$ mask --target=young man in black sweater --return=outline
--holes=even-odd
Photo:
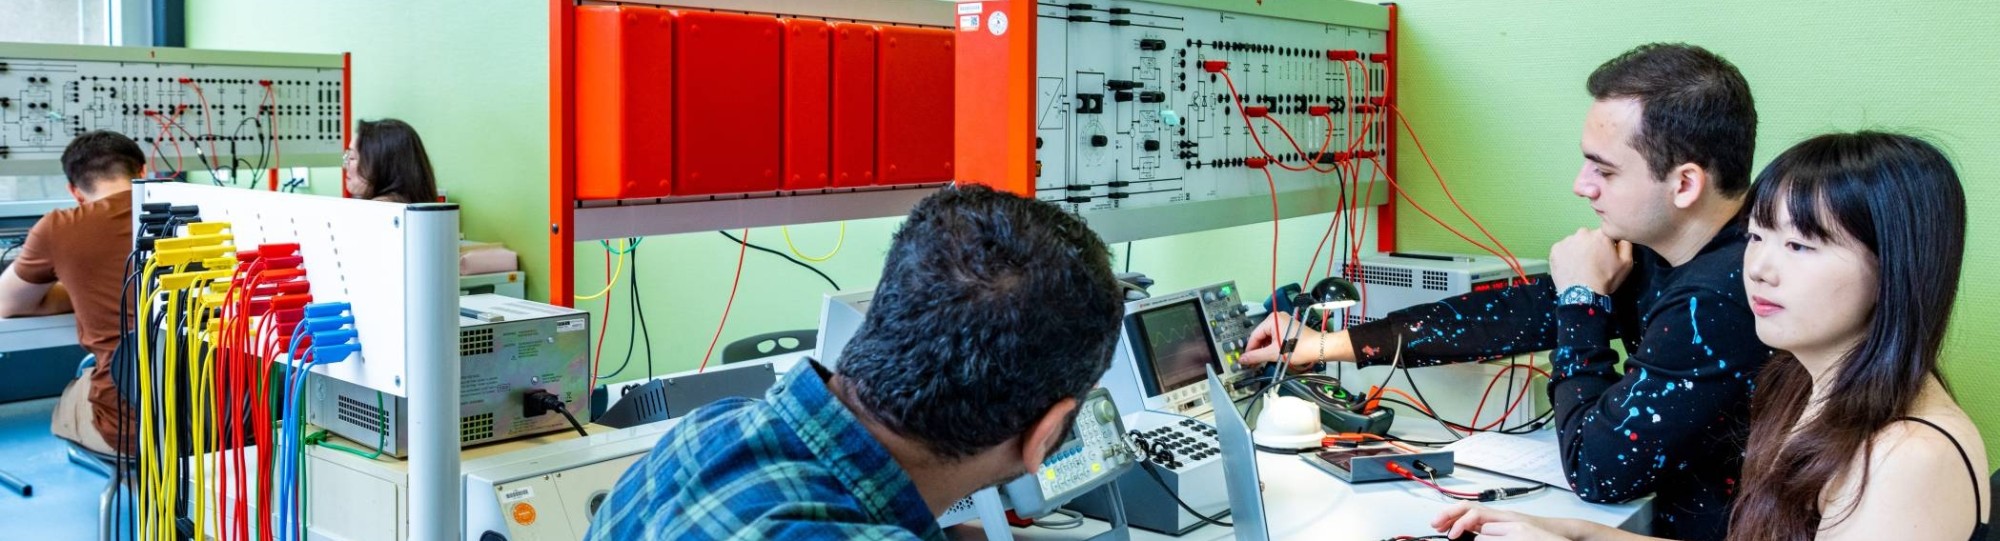
[[[1297,336],[1288,360],[1296,366],[1330,361],[1372,366],[1389,364],[1400,346],[1403,366],[1422,367],[1553,349],[1550,390],[1565,470],[1576,495],[1589,502],[1620,502],[1655,493],[1653,533],[1681,540],[1723,539],[1747,434],[1751,382],[1771,351],[1758,341],[1740,277],[1745,241],[1740,215],[1748,190],[1757,116],[1747,83],[1733,65],[1700,47],[1649,43],[1604,63],[1590,76],[1587,87],[1595,101],[1587,114],[1581,144],[1584,161],[1572,188],[1599,215],[1601,229],[1581,229],[1550,249],[1550,274],[1512,288],[1460,296],[1395,312],[1385,319],[1329,334],[1301,328],[1281,314],[1259,326],[1242,361],[1251,365],[1277,361],[1287,337]],[[1622,339],[1628,356],[1621,373],[1611,339]]]

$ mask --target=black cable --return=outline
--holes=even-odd
[[[1131,273],[1132,242],[1128,241],[1125,245],[1124,266],[1124,273]]]
[[[631,314],[629,318],[631,328],[628,333],[628,349],[623,360],[617,369],[607,374],[600,375],[598,380],[608,380],[622,373],[630,364],[636,345],[638,334],[642,332],[640,322],[637,316],[638,311],[629,295],[627,300],[628,310]]]
[[[767,248],[741,240],[725,231],[718,231],[718,233],[745,247],[781,257],[816,274],[827,282],[835,290],[842,289],[833,279],[816,267],[808,263],[795,259],[789,255]]]
[[[563,417],[576,429],[580,436],[588,437],[588,434],[584,428],[574,415],[568,412],[566,408],[557,408],[556,411]]]
[[[1377,400],[1411,409],[1418,415],[1437,421],[1440,425],[1448,430],[1455,430],[1473,432],[1492,432],[1517,435],[1531,432],[1538,429],[1552,418],[1553,412],[1545,412],[1530,421],[1519,426],[1490,430],[1477,430],[1443,419],[1435,414],[1427,412],[1415,404],[1397,399],[1384,397]],[[1397,439],[1406,443],[1426,445],[1442,445],[1450,442],[1437,442],[1431,443]]]
[[[645,317],[645,311],[639,285],[639,272],[637,268],[639,257],[636,252],[638,245],[635,241],[629,249],[629,273],[628,283],[633,309],[633,315],[632,319],[638,323],[637,331],[645,345],[646,373],[646,378],[651,378],[656,375],[653,360],[653,349],[650,337],[650,329]]]
[[[1164,480],[1154,469],[1156,465],[1149,461],[1141,461],[1141,468],[1170,495],[1175,502],[1184,510],[1203,522],[1223,527],[1233,527],[1233,523],[1224,521],[1202,514],[1195,510],[1180,497]]]

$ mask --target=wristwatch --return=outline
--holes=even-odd
[[[1605,295],[1597,293],[1587,286],[1581,285],[1574,285],[1565,289],[1559,294],[1558,301],[1559,305],[1580,305],[1594,307],[1608,313],[1612,311],[1612,299]]]

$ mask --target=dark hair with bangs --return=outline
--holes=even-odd
[[[1794,146],[1773,160],[1756,179],[1750,219],[1764,227],[1786,218],[1799,233],[1816,240],[1850,238],[1874,254],[1878,265],[1876,302],[1861,343],[1846,355],[1824,396],[1836,396],[1804,428],[1794,430],[1813,390],[1813,380],[1796,358],[1782,353],[1757,376],[1743,486],[1731,520],[1730,540],[1813,540],[1826,517],[1843,516],[1853,511],[1820,509],[1821,491],[1860,454],[1872,453],[1872,438],[1894,420],[1909,413],[1928,379],[1939,378],[1938,357],[1956,295],[1964,247],[1966,208],[1962,185],[1950,161],[1932,144],[1908,135],[1866,131],[1820,135]],[[1864,461],[1860,487],[1866,488],[1868,472]]]

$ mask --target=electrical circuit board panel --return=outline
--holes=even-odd
[[[344,56],[155,48],[78,46],[0,43],[0,175],[61,175],[60,154],[73,137],[94,130],[110,130],[129,136],[141,146],[155,171],[267,168],[284,165],[339,166],[344,144]]]
[[[1037,8],[1036,195],[1089,217],[1094,213],[1249,197],[1270,198],[1271,188],[1257,164],[1270,168],[1279,194],[1338,188],[1340,180],[1367,182],[1378,177],[1377,163],[1386,168],[1387,31],[1371,27],[1148,2],[1102,0],[1090,3],[1040,3]]]

